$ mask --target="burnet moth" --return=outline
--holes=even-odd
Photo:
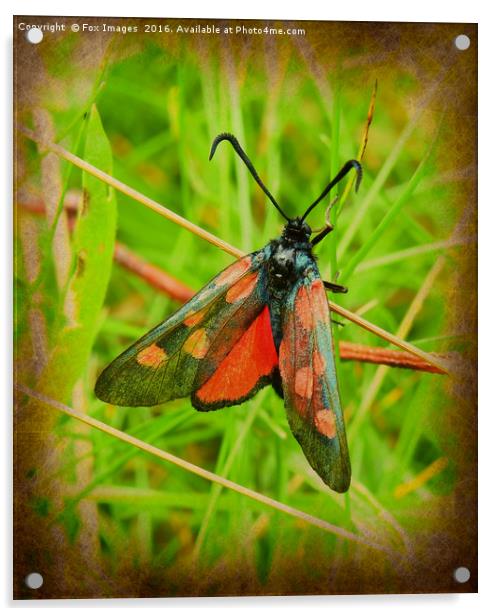
[[[352,478],[343,416],[336,375],[329,310],[325,289],[344,293],[346,288],[321,280],[313,249],[333,229],[329,223],[311,239],[312,230],[304,220],[350,170],[356,170],[356,191],[362,178],[362,168],[357,160],[349,160],[300,218],[289,219],[261,180],[253,165],[233,135],[222,132],[212,143],[210,161],[220,142],[226,140],[231,144],[265,194],[287,222],[280,238],[271,241],[261,249],[240,259],[221,272],[180,309],[137,341],[104,369],[96,383],[95,393],[103,401],[122,406],[150,406],[190,395],[192,404],[198,411],[209,411],[243,403],[269,384],[284,401],[290,427],[311,466],[328,486],[338,492],[347,492]]]

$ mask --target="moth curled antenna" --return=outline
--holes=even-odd
[[[286,215],[278,204],[273,196],[264,184],[252,163],[246,153],[245,153],[236,137],[230,133],[220,133],[214,140],[211,147],[209,158],[210,161],[215,153],[218,146],[221,141],[228,141],[242,160],[257,183],[283,217],[288,221],[290,221],[289,217]]]
[[[339,183],[352,169],[355,169],[356,173],[355,191],[357,192],[361,182],[363,173],[362,166],[358,161],[353,159],[354,160],[347,161],[337,175],[329,182],[320,195],[307,209],[301,218],[301,222],[307,217],[314,207],[320,203],[335,185]]]

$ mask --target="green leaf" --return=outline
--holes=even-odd
[[[116,227],[116,201],[113,189],[91,175],[83,173],[82,181],[83,197],[83,204],[74,229],[72,244],[74,263],[73,271],[66,289],[63,307],[63,324],[57,333],[50,360],[42,377],[42,389],[62,400],[67,398],[75,384],[86,368],[97,330],[100,312],[102,308],[111,271]],[[87,162],[112,175],[112,155],[110,145],[102,125],[97,109],[93,105],[88,120],[84,157]]]

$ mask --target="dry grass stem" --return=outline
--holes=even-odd
[[[76,410],[58,401],[52,399],[21,384],[16,385],[17,390],[38,401],[50,407],[58,410],[70,417],[160,459],[166,461],[203,478],[268,506],[276,510],[301,520],[345,540],[391,555],[393,551],[388,547],[371,541],[367,538],[355,534],[321,519],[287,505],[202,468],[145,442],[92,417]]]

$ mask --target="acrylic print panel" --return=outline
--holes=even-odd
[[[464,592],[477,591],[476,524],[476,84],[477,26],[470,24],[362,23],[47,17],[25,16],[14,19],[15,185],[15,449],[14,578],[16,598],[48,598]],[[212,139],[225,132],[235,135],[285,216],[297,220],[349,160],[349,172],[310,213],[305,222],[322,238],[310,254],[309,237],[278,240],[287,222],[257,184],[229,141],[223,139],[209,162]],[[226,271],[162,328],[113,364],[118,355],[171,315],[238,258],[267,247]],[[329,316],[321,280],[348,287],[348,294],[326,293],[332,309]],[[227,408],[197,413],[201,398],[210,409],[223,397]],[[362,180],[356,193],[353,185],[361,164]]]

